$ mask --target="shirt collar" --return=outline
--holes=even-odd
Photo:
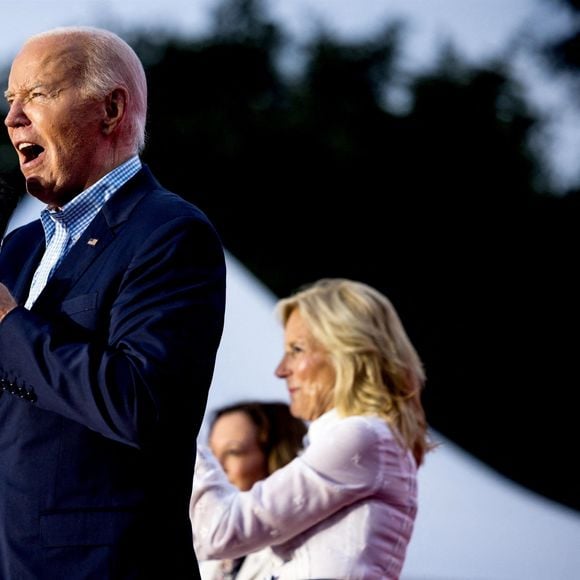
[[[52,237],[57,222],[70,231],[73,238],[77,238],[109,199],[115,193],[132,177],[140,170],[142,165],[139,157],[135,155],[125,162],[108,173],[88,188],[75,197],[61,208],[48,209],[48,207],[42,210],[40,218],[44,229],[47,241]]]

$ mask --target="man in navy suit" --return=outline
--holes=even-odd
[[[60,28],[29,38],[12,64],[6,97],[10,107],[5,122],[30,194],[47,204],[39,220],[13,231],[5,238],[0,253],[0,580],[195,579],[198,575],[188,514],[197,433],[203,416],[223,325],[225,293],[225,266],[221,241],[203,212],[162,187],[138,158],[144,144],[147,90],[143,67],[133,50],[116,35],[98,28]]]

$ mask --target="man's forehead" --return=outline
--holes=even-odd
[[[79,61],[73,58],[67,47],[55,46],[53,50],[48,51],[42,50],[35,46],[24,48],[13,62],[8,81],[8,91],[14,93],[26,91],[39,86],[52,86],[60,84],[66,79],[70,82],[71,78],[75,79],[75,63]]]

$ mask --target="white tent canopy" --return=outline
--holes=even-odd
[[[442,443],[436,451],[428,455],[419,477],[419,511],[401,580],[578,580],[580,576],[580,514],[541,497],[507,480],[435,432],[433,437]],[[208,414],[220,405],[246,398],[288,401],[284,382],[274,377],[274,370],[282,353],[282,330],[273,313],[275,297],[238,262],[231,255],[227,255],[228,273],[226,320],[207,409]],[[28,195],[18,207],[9,226],[10,230],[37,217],[42,205]]]

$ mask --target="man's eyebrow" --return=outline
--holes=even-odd
[[[46,87],[45,83],[41,82],[38,82],[33,85],[29,86],[25,86],[19,89],[14,90],[8,89],[4,92],[4,96],[6,99],[15,97],[18,94],[28,94],[33,91],[39,88]]]

